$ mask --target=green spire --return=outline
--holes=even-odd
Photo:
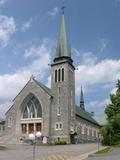
[[[57,51],[56,56],[54,60],[54,61],[58,60],[62,58],[63,60],[63,58],[67,58],[67,59],[71,60],[71,51],[68,45],[67,35],[66,30],[65,19],[64,15],[64,11],[63,9],[62,14],[61,25],[59,39],[58,38]]]
[[[81,107],[84,111],[85,110],[84,101],[83,92],[82,87],[81,85],[81,89],[80,100],[80,109]]]

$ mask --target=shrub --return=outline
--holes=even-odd
[[[66,141],[62,140],[57,141],[59,140],[57,140],[53,143],[56,145],[63,145],[67,144]]]

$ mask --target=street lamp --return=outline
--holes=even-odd
[[[98,132],[97,142],[98,146],[98,150],[99,152],[100,144],[100,136]]]
[[[35,155],[36,141],[38,137],[39,139],[42,135],[42,133],[40,132],[36,132],[36,134],[31,133],[30,135],[29,133],[29,141],[30,139],[33,143],[33,160],[35,160]]]

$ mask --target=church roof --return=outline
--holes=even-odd
[[[107,121],[107,116],[103,114],[104,115],[100,115],[94,116],[94,118],[101,126],[105,126],[108,122]]]
[[[91,114],[81,108],[77,106],[76,107],[76,116],[80,117],[90,122],[99,126],[101,125],[90,115]]]
[[[52,94],[51,89],[46,86],[40,82],[34,79],[35,82],[46,92],[47,92],[48,95],[52,96]]]
[[[22,92],[23,89],[24,91],[24,89],[32,79],[38,86],[40,86],[49,96],[53,96],[52,95],[51,89],[46,86],[40,82],[35,79],[34,77],[30,77],[30,79],[26,84],[21,90],[13,100],[14,101],[18,95]]]
[[[55,57],[54,61],[56,61],[56,60],[61,58],[64,57],[71,59],[71,52],[70,48],[68,44],[67,34],[66,29],[65,21],[64,12],[62,15],[61,24],[59,37],[57,47],[56,57]]]

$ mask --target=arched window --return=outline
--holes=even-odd
[[[60,83],[61,75],[60,77],[61,72],[60,74],[60,68],[58,71],[58,80]]]
[[[30,118],[28,119],[35,118],[41,118],[42,116],[42,111],[41,106],[37,98],[32,94],[30,94],[24,101],[23,105],[24,104],[23,108],[24,106],[24,109],[22,113],[22,117],[23,119],[27,119]]]
[[[57,70],[55,70],[55,82],[57,82]]]
[[[60,112],[60,106],[58,106],[57,111],[57,115],[58,115],[62,114]]]
[[[31,105],[30,108],[30,118],[35,118],[35,109],[33,105]]]
[[[64,68],[62,68],[62,81],[64,81]]]
[[[37,117],[41,117],[42,115],[41,114],[41,110],[39,106],[37,106],[36,110],[37,108]]]

